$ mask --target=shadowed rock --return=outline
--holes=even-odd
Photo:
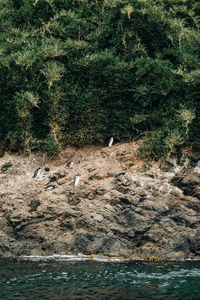
[[[31,208],[29,211],[30,212],[36,211],[37,207],[40,206],[40,200],[38,199],[32,199],[29,205]]]

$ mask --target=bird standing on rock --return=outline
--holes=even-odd
[[[112,146],[114,140],[113,137],[111,137],[108,142],[107,146],[110,147]]]
[[[79,184],[80,176],[78,172],[77,172],[74,178],[74,181],[73,186],[75,187]]]
[[[35,177],[39,176],[40,172],[41,172],[41,168],[39,167],[40,168],[36,169],[32,178],[37,178]]]
[[[73,166],[73,161],[69,161],[66,165],[66,166],[64,167],[69,168]]]

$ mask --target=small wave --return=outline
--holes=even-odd
[[[59,255],[41,256],[21,256],[17,259],[21,260],[38,261],[46,261],[50,260],[59,261],[85,261],[92,260],[90,261],[109,262],[127,262],[128,260],[129,259],[118,258],[105,256],[95,255],[89,255],[79,254],[77,255]]]

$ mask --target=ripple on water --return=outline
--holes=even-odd
[[[59,260],[55,259],[39,260],[38,258],[35,260],[0,260],[0,299],[6,300],[17,299],[27,299],[31,300],[36,299],[113,299],[172,299],[199,299],[200,291],[200,263],[148,263],[110,263],[81,260]]]

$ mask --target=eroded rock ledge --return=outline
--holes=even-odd
[[[200,173],[198,168],[174,168],[165,172],[154,164],[146,172],[143,164],[137,156],[137,147],[133,142],[121,145],[115,145],[110,148],[92,147],[79,150],[67,149],[56,161],[46,162],[40,154],[29,157],[7,155],[1,159],[0,222],[0,256],[67,254],[74,253],[97,254],[147,260],[200,259]],[[82,178],[78,187],[74,188],[72,184],[74,175],[77,170]],[[44,187],[52,181],[59,187],[54,190],[45,191]],[[32,177],[34,171],[39,165],[42,170],[40,176],[34,179]],[[74,160],[74,168],[65,169],[65,163],[70,159]],[[81,153],[84,159],[81,164],[76,164],[77,158]],[[119,172],[127,173],[115,179],[113,176]],[[50,167],[50,172],[43,171],[45,166]],[[4,167],[7,162],[8,168]]]

